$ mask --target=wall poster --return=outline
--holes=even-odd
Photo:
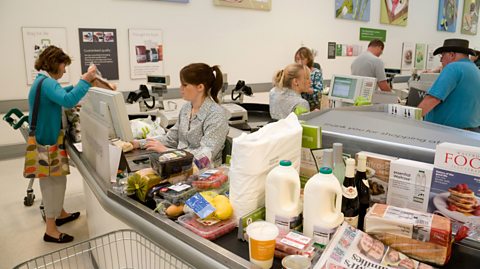
[[[408,19],[408,10],[409,0],[381,0],[381,9],[380,22],[383,24],[388,24],[402,26],[406,26]]]
[[[271,10],[271,0],[214,0],[214,4],[218,6],[224,6],[242,8],[256,9],[260,10],[264,10],[268,11]]]
[[[461,32],[462,34],[475,35],[477,34],[477,27],[479,14],[480,0],[465,0],[464,3]]]
[[[118,64],[117,41],[116,29],[83,28],[79,28],[80,58],[81,56],[81,69],[82,73],[85,73],[91,63],[95,64],[103,77],[109,80],[119,80]]]
[[[439,0],[439,4],[437,24],[437,31],[455,32],[456,30],[457,19],[458,9],[458,4],[459,0]]]
[[[403,44],[402,53],[401,70],[412,70],[413,68],[413,61],[415,49],[415,47],[413,43],[405,42]]]
[[[364,21],[369,21],[370,17],[370,0],[359,0],[355,1],[349,0],[335,0],[335,17],[341,19],[355,20]]]
[[[433,53],[437,47],[438,48],[442,46],[441,45],[435,44],[428,44],[427,50],[427,54],[426,69],[431,71],[432,70],[438,69],[441,66],[440,55],[438,55],[434,56]]]
[[[67,47],[66,28],[52,28],[30,27],[22,27],[23,42],[25,61],[25,67],[27,79],[27,84],[31,85],[37,76],[38,72],[34,67],[35,62],[42,51],[48,46],[53,45],[63,49],[68,55]],[[58,82],[61,83],[68,83],[70,80],[68,70]]]
[[[159,74],[163,74],[164,70],[164,63],[162,31],[158,29],[129,29],[129,43],[130,65],[130,79],[146,79],[146,75],[154,73]]]
[[[415,47],[415,55],[414,68],[417,70],[423,70],[425,69],[426,57],[426,44],[418,43],[417,43]]]

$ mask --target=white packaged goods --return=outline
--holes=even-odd
[[[260,129],[256,132],[249,134],[243,134],[238,137],[233,139],[231,165],[229,172],[230,186],[230,200],[234,209],[234,215],[237,220],[244,215],[252,211],[265,205],[265,182],[267,175],[273,167],[277,165],[279,161],[284,159],[291,160],[293,166],[298,172],[300,163],[300,157],[302,134],[302,128],[295,113],[291,113],[287,118],[268,124]]]
[[[363,151],[356,154],[364,154],[367,158],[367,176],[368,178],[371,196],[371,204],[376,203],[386,203],[388,190],[388,185],[390,174],[390,162],[399,159],[395,157]]]
[[[437,146],[435,156],[434,165],[428,210],[432,212],[437,210],[456,221],[465,222],[480,221],[480,207],[479,203],[480,191],[480,148],[476,147],[447,143],[442,143]]]
[[[415,107],[406,106],[398,104],[388,104],[388,113],[392,115],[407,118],[407,119],[422,120],[422,109]]]
[[[439,265],[443,265],[449,260],[451,252],[452,229],[450,219],[441,216],[382,204],[374,204],[368,212],[365,218],[365,222],[364,231],[389,246],[415,259]]]
[[[343,268],[376,268],[380,269],[393,268],[434,268],[430,266],[417,261],[373,238],[369,235],[351,226],[344,222],[337,230],[330,243],[322,254],[319,260],[313,268],[318,269]]]
[[[387,204],[399,207],[407,208],[424,212],[427,211],[430,188],[432,176],[433,166],[432,164],[403,159],[395,160],[390,163],[390,170],[387,200]]]

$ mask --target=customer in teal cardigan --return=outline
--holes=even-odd
[[[70,57],[59,48],[54,46],[49,46],[41,53],[35,63],[35,68],[39,73],[34,82],[30,90],[28,99],[29,103],[29,111],[33,113],[33,108],[37,86],[42,79],[44,80],[41,86],[41,91],[35,135],[38,143],[44,145],[52,145],[56,143],[61,127],[62,107],[70,108],[75,106],[85,95],[90,87],[96,76],[96,67],[93,65],[89,67],[87,72],[83,75],[75,87],[69,86],[63,88],[57,81],[64,75],[66,66],[71,63]],[[73,236],[58,231],[57,227],[79,218],[80,212],[71,213],[67,213],[63,207],[66,184],[66,176],[58,176],[56,177],[45,177],[39,179],[46,218],[46,231],[44,235],[44,241],[48,242],[63,243],[69,242],[73,240]]]

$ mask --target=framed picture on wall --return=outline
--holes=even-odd
[[[439,0],[439,4],[437,24],[437,31],[455,32],[456,30],[457,19],[459,0]]]
[[[163,43],[162,30],[158,29],[129,29],[128,35],[129,41],[130,69],[130,79],[145,79],[148,74],[163,74],[164,70],[164,62]]]
[[[401,70],[411,70],[413,67],[413,63],[414,57],[415,47],[413,43],[405,42],[403,44],[402,53]]]
[[[417,43],[415,47],[415,55],[414,68],[417,70],[425,70],[426,56],[427,51],[426,50],[426,44],[421,43]]]
[[[44,49],[51,45],[57,46],[63,50],[68,54],[66,28],[54,27],[50,28],[38,27],[22,27],[23,41],[27,82],[28,86],[32,84],[39,72],[34,67],[35,61]],[[69,76],[69,72],[66,72],[59,81],[61,83],[67,83],[70,81]]]
[[[214,0],[214,4],[218,6],[223,6],[241,8],[247,8],[252,9],[263,10],[267,11],[271,10],[271,0]]]
[[[335,0],[335,17],[339,19],[366,21],[368,22],[370,19],[370,0],[359,0],[355,1],[349,0]]]
[[[464,3],[462,21],[461,33],[464,34],[472,35],[476,35],[477,33],[477,28],[479,12],[480,0],[465,0]]]
[[[409,0],[381,0],[381,8],[380,21],[382,24],[386,24],[402,26],[406,26],[408,19],[408,10]]]

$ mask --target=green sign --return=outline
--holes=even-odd
[[[370,41],[374,39],[378,39],[384,42],[386,42],[386,30],[369,28],[360,28],[360,40],[365,41]]]

